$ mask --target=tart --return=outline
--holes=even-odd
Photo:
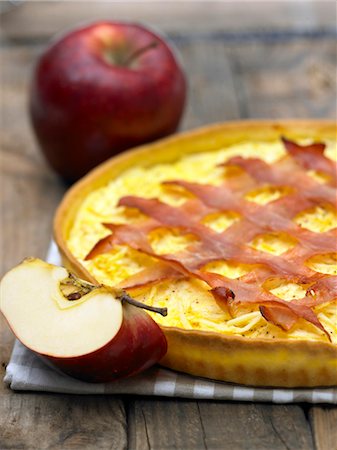
[[[169,308],[166,318],[151,313],[164,332],[168,342],[168,351],[160,364],[175,370],[212,379],[257,386],[309,387],[337,385],[336,178],[336,124],[328,121],[245,121],[214,125],[171,137],[124,153],[99,166],[70,189],[59,206],[54,221],[54,235],[65,266],[89,281],[122,287],[138,300],[151,305]]]

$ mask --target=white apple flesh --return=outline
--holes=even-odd
[[[32,258],[24,261],[6,274],[1,282],[0,289],[0,308],[14,334],[28,348],[49,361],[53,365],[65,373],[83,380],[93,382],[105,382],[137,373],[149,367],[160,360],[166,352],[167,346],[165,336],[159,327],[145,311],[128,303],[122,302],[113,290],[103,286],[95,287],[69,274],[66,269],[48,264],[41,260]]]

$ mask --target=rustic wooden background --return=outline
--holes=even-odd
[[[46,165],[32,136],[27,113],[27,93],[33,64],[51,34],[78,22],[96,18],[130,19],[144,21],[165,31],[181,54],[189,80],[189,100],[182,128],[187,129],[208,123],[235,119],[301,117],[336,118],[336,11],[335,2],[161,2],[53,2],[27,2],[1,15],[0,86],[1,103],[0,124],[1,174],[0,183],[1,250],[0,275],[28,255],[44,257],[50,239],[53,214],[66,188]],[[0,382],[0,449],[25,449],[176,449],[337,450],[337,407],[322,405],[277,405],[253,403],[175,400],[158,398],[59,395],[28,393],[13,393]],[[13,338],[4,322],[0,318],[0,346],[1,378],[9,359]]]

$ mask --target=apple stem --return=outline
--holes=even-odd
[[[137,49],[127,57],[124,61],[122,65],[125,66],[129,66],[133,61],[135,59],[145,52],[158,46],[158,41],[152,41],[147,45],[143,47]]]
[[[122,303],[126,302],[132,305],[146,310],[160,314],[163,316],[167,316],[167,308],[156,307],[147,305],[134,299],[128,295],[125,291],[116,291],[115,289],[108,286],[100,285],[95,285],[84,280],[80,279],[72,273],[68,272],[69,274],[68,278],[64,280],[61,284],[64,289],[71,287],[75,287],[80,290],[71,291],[67,294],[65,293],[66,298],[71,301],[80,299],[84,295],[99,287],[103,287],[114,294]]]
[[[167,316],[167,308],[156,307],[147,305],[134,299],[127,294],[127,293],[123,291],[119,294],[118,298],[123,302],[126,302],[134,306],[153,312],[160,314],[163,316]]]

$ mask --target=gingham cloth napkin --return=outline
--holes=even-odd
[[[98,384],[82,382],[62,374],[47,365],[34,354],[17,341],[14,346],[11,358],[6,370],[4,381],[14,390],[46,391],[51,392],[79,394],[127,394],[148,395],[202,399],[249,401],[258,401],[278,403],[306,402],[313,403],[330,403],[337,404],[337,388],[295,389],[279,389],[246,387],[229,383],[216,382],[179,373],[156,366],[140,374],[130,378],[109,383],[102,383]],[[54,243],[52,243],[48,252],[47,261],[56,264],[60,264],[60,259],[58,251]]]

